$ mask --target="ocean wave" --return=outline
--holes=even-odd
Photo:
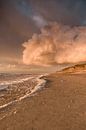
[[[0,83],[0,86],[5,85],[9,85],[21,83],[29,80],[33,78],[34,77],[31,77],[22,79],[18,80],[10,81],[5,81],[2,83]]]
[[[35,88],[33,88],[29,91],[23,96],[22,95],[19,99],[11,101],[5,104],[0,106],[0,109],[2,109],[16,103],[26,98],[30,97],[35,93],[43,88],[44,88],[45,85],[47,81],[44,79],[43,80],[43,76],[44,76],[46,75],[42,75],[38,76],[35,80],[37,81],[37,85],[35,86],[33,87]],[[29,77],[29,78],[22,79],[18,81],[13,81],[9,83],[5,84],[6,85],[19,83],[27,81],[31,79],[33,79],[33,77]]]

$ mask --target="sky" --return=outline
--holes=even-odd
[[[86,26],[86,0],[13,0],[0,0],[0,63],[7,62],[17,62],[22,60],[24,48],[22,45],[24,43],[28,41],[32,37],[34,33],[37,34],[39,34],[41,29],[42,28],[46,26],[51,22],[56,22],[60,24],[70,26],[70,27],[74,26]]]

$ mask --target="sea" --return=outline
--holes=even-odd
[[[23,100],[27,98],[31,98],[31,97],[36,95],[39,91],[45,88],[45,85],[47,81],[44,77],[47,75],[50,75],[48,74],[53,73],[62,69],[63,68],[65,67],[63,66],[61,67],[60,67],[52,69],[52,71],[46,71],[46,69],[43,73],[43,71],[40,73],[36,72],[38,73],[24,73],[18,72],[20,73],[9,72],[11,73],[7,72],[5,74],[5,72],[0,73],[0,120],[4,119],[7,116],[13,112],[15,112],[15,108],[16,108],[15,106]]]

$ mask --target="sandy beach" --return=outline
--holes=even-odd
[[[5,113],[4,117],[0,120],[0,130],[86,130],[86,73],[73,74],[67,73],[62,74],[56,73],[45,77],[43,78],[47,79],[47,82],[45,88],[41,91],[40,91],[33,96],[29,98],[27,98],[18,103],[11,106],[5,109],[0,110],[0,114],[2,114],[6,112],[8,114],[7,117]]]

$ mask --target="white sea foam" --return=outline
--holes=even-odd
[[[10,85],[15,84],[22,83],[29,80],[33,78],[34,77],[28,77],[30,78],[25,78],[17,80],[9,81],[5,81],[2,83],[0,83],[0,86],[6,85]]]
[[[30,93],[28,93],[19,99],[20,100],[22,100],[28,97],[29,97],[36,92],[44,87],[47,81],[41,78],[44,76],[42,75],[40,76],[36,79],[38,83],[34,88],[35,89],[32,89]]]
[[[47,81],[41,77],[46,76],[44,75],[40,75],[42,76],[38,76],[36,79],[36,81],[39,83],[35,86],[34,87],[31,91],[27,93],[23,96],[21,97],[17,100],[12,101],[6,104],[0,106],[0,109],[2,109],[8,106],[13,104],[14,103],[18,102],[28,97],[30,97],[36,92],[39,90],[41,90],[45,85]],[[34,77],[28,77],[30,78],[23,79],[17,82],[13,81],[12,84],[15,83],[13,84],[18,83],[22,82],[27,81],[33,78]],[[46,73],[46,75],[47,75],[47,74]]]

